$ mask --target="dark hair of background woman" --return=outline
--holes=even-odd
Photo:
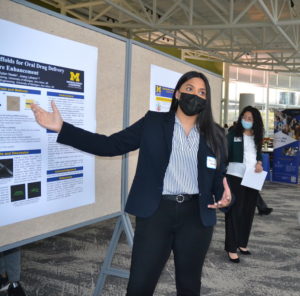
[[[217,164],[218,168],[220,167],[221,159],[227,159],[227,149],[226,140],[225,136],[224,131],[220,126],[215,123],[213,118],[211,106],[211,95],[210,86],[208,80],[205,75],[199,72],[191,71],[184,74],[178,81],[173,93],[171,106],[170,111],[176,112],[178,105],[178,101],[175,96],[177,90],[179,90],[183,83],[190,79],[195,78],[199,78],[203,80],[205,84],[206,90],[206,99],[207,101],[205,109],[201,112],[197,118],[196,123],[197,128],[201,134],[203,134],[209,147],[210,147],[215,155],[217,160]]]
[[[241,121],[243,117],[246,112],[250,112],[252,114],[253,118],[253,125],[252,129],[254,134],[254,140],[256,147],[256,148],[259,152],[262,148],[262,145],[264,133],[264,127],[262,118],[260,113],[259,110],[251,106],[246,106],[242,111],[239,116],[235,129],[235,134],[238,136],[243,136],[244,129],[241,123]]]

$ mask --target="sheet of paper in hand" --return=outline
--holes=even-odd
[[[257,190],[261,190],[265,180],[268,172],[264,171],[263,171],[259,173],[255,172],[254,169],[246,169],[245,173],[242,180],[241,185],[252,188]]]

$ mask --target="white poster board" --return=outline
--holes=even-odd
[[[0,33],[1,37],[0,52],[0,201],[0,226],[6,225],[90,204],[95,202],[94,157],[78,151],[72,148],[56,143],[57,134],[41,128],[35,121],[29,104],[35,102],[45,109],[51,110],[50,104],[51,100],[55,101],[62,114],[64,120],[89,130],[95,131],[96,122],[95,117],[95,107],[98,49],[94,47],[49,34],[0,19]]]
[[[151,65],[150,92],[150,110],[160,112],[168,112],[171,104],[173,92],[177,82],[183,73],[179,73],[156,65]]]

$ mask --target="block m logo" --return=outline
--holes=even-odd
[[[70,81],[73,81],[80,82],[80,73],[78,73],[70,72]]]

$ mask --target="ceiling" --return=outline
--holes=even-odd
[[[182,58],[216,61],[222,61],[244,67],[280,72],[300,73],[300,52],[299,48],[300,40],[300,0],[41,0],[32,2],[49,7],[61,13],[95,26],[105,28],[117,34],[141,41],[147,44],[181,49]]]

